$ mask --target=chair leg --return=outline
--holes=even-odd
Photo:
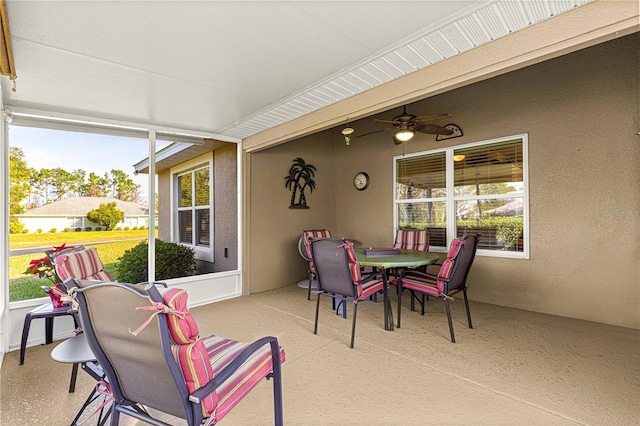
[[[453,343],[455,343],[454,331],[453,328],[451,316],[450,311],[449,300],[445,298],[445,304],[448,321],[450,331],[451,341]]]
[[[272,354],[273,370],[272,377],[273,382],[274,402],[274,406],[275,426],[283,426],[283,407],[282,392],[281,369],[281,364],[279,354],[279,349],[277,341],[271,341],[271,352],[277,356],[275,358]]]
[[[424,317],[425,311],[425,293],[422,293],[421,302],[421,315],[423,315]]]
[[[400,328],[401,324],[401,310],[402,306],[401,304],[402,290],[398,284],[398,309],[397,324],[397,328]],[[413,297],[411,297],[411,303],[413,303]]]
[[[410,307],[411,311],[415,311],[415,294],[414,290],[410,290],[410,302],[411,300]]]
[[[308,300],[310,300],[311,290],[313,278],[313,274],[310,270],[309,274],[308,283]]]
[[[354,346],[355,330],[356,324],[356,320],[357,308],[358,304],[356,303],[354,303],[354,309],[352,326],[351,341],[350,347],[353,348]]]
[[[320,293],[318,293],[317,296],[316,310],[315,315],[314,334],[317,334],[318,319],[319,311],[320,297]]]
[[[69,389],[69,393],[74,393],[75,389],[76,382],[78,369],[78,363],[74,363],[72,368],[72,372],[70,382]]]
[[[473,328],[470,314],[469,305],[467,297],[467,294],[466,287],[463,291],[464,298],[467,315],[469,328],[471,329]]]
[[[111,420],[111,426],[117,426],[119,425],[120,411],[118,410],[119,406],[117,405],[115,401],[114,401],[112,405]]]
[[[25,356],[26,346],[30,329],[31,321],[31,314],[27,313],[24,320],[22,336],[21,340],[20,353],[20,358],[19,365],[23,365]]]

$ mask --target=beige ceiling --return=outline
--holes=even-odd
[[[393,82],[544,21],[592,2],[592,0],[543,0],[433,1],[262,1],[192,2],[170,1],[8,1],[8,10],[18,79],[15,93],[5,76],[1,81],[4,104],[10,109],[61,112],[221,135],[228,141],[249,138]]]

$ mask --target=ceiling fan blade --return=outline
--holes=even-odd
[[[382,132],[388,130],[392,130],[392,128],[385,128],[387,129],[383,129],[372,131],[358,135],[353,137],[353,139],[362,137],[377,133]]]
[[[388,120],[374,119],[374,121],[379,122],[386,123],[390,124],[397,125],[401,124],[401,122],[397,120]]]
[[[449,114],[445,113],[434,113],[432,114],[428,114],[415,117],[413,121],[416,121],[426,125],[427,124],[434,124],[440,121],[453,117]]]
[[[428,124],[424,125],[416,126],[415,130],[419,132],[427,134],[446,135],[452,135],[453,131],[444,127],[434,124]]]

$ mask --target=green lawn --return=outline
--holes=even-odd
[[[31,275],[23,274],[32,259],[44,257],[44,253],[38,253],[29,255],[11,256],[9,260],[9,267],[10,283],[9,290],[11,302],[15,301],[41,297],[45,295],[40,286],[52,286],[52,281],[48,279],[40,279]],[[88,247],[95,247],[106,269],[115,280],[115,268],[118,260],[126,250],[133,247],[146,238],[146,231],[125,231],[127,241],[119,241],[96,245],[84,244]],[[60,239],[49,244],[58,246],[64,243],[71,245],[99,241],[94,238],[86,238],[82,240],[74,240]],[[111,238],[105,239],[111,241],[117,232],[83,232],[78,234],[85,234],[91,236],[103,234],[111,234]],[[21,241],[25,244],[30,243],[35,245],[22,247],[40,247],[42,242],[43,241]],[[60,237],[75,234],[73,233],[59,233],[57,234],[36,234],[44,236],[53,235]],[[28,234],[20,234],[19,237],[32,236]],[[131,239],[136,237],[131,233],[137,233],[138,239]]]
[[[44,233],[16,234],[10,234],[9,239],[9,250],[37,247],[47,247],[60,246],[61,244],[74,245],[85,243],[134,239],[142,240],[148,238],[148,230],[133,230],[123,231],[117,230],[115,231],[70,232]]]

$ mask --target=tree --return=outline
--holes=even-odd
[[[112,169],[110,173],[110,178],[109,180],[112,187],[112,197],[124,201],[134,201],[138,196],[140,185],[135,184],[133,180],[124,172],[121,170]]]
[[[83,185],[83,191],[84,195],[94,197],[105,197],[107,192],[104,188],[109,186],[108,181],[103,178],[92,172],[88,176],[88,182]]]
[[[124,218],[124,212],[118,209],[115,201],[108,203],[103,203],[96,209],[92,210],[87,213],[87,219],[99,225],[104,226],[106,230],[113,230],[116,225]]]
[[[21,230],[21,225],[14,215],[24,213],[25,209],[22,203],[29,193],[30,189],[30,170],[27,166],[23,151],[19,148],[15,147],[10,147],[9,151],[10,161],[10,171],[9,208],[10,230],[15,231]]]

